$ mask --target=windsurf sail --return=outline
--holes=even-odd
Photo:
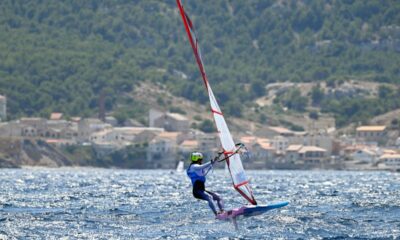
[[[181,0],[176,0],[183,22],[199,68],[203,81],[208,93],[211,107],[211,111],[216,125],[223,150],[226,158],[226,162],[232,181],[234,188],[248,201],[253,205],[257,204],[252,192],[249,181],[245,173],[240,156],[237,152],[237,147],[234,142],[227,125],[221,110],[219,106],[208,81],[201,55],[201,54],[197,39],[192,22],[184,10]]]
[[[183,161],[179,161],[176,169],[176,172],[180,173],[184,171],[184,162]]]

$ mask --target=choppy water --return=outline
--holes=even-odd
[[[153,170],[59,169],[25,169],[19,170],[1,169],[0,174],[0,239],[199,239],[230,238],[255,239],[400,239],[400,174],[385,172],[292,171],[248,171],[255,195],[259,203],[268,203],[286,200],[290,201],[290,205],[284,208],[271,211],[264,215],[238,220],[240,230],[236,231],[231,223],[215,220],[206,203],[191,197],[190,183],[184,174],[173,174],[169,171]],[[213,171],[207,183],[210,189],[218,192],[224,197],[227,208],[240,206],[243,202],[237,193],[231,188],[229,180],[223,171]]]

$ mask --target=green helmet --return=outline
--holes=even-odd
[[[192,162],[196,162],[203,159],[203,154],[199,152],[195,152],[191,153],[191,154],[190,158]]]

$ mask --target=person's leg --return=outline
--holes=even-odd
[[[209,194],[208,194],[203,191],[199,191],[195,193],[197,194],[196,195],[195,197],[199,199],[207,201],[209,206],[215,215],[217,215],[217,212],[213,201]]]
[[[206,191],[207,193],[211,195],[214,201],[217,201],[218,206],[220,211],[224,211],[224,204],[223,200],[218,194],[208,191]]]

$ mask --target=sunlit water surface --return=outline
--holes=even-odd
[[[205,202],[192,198],[190,184],[184,173],[162,170],[119,170],[68,168],[64,169],[0,169],[0,239],[217,239],[221,238],[264,239],[400,239],[400,174],[385,172],[296,171],[246,171],[252,183],[254,193],[260,205],[281,201],[290,201],[290,206],[271,211],[263,215],[238,220],[239,229],[236,230],[231,222],[215,220],[212,213]],[[224,171],[211,171],[206,186],[223,196],[227,208],[242,206],[244,200],[232,189],[229,178]]]

